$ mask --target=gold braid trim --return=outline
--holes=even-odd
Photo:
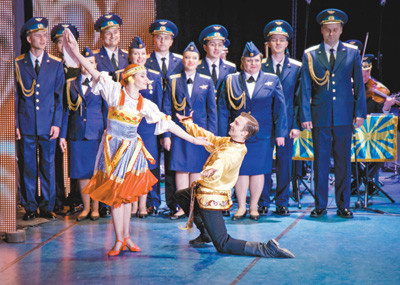
[[[182,102],[180,104],[177,102],[176,95],[176,79],[174,78],[171,83],[171,89],[172,93],[171,95],[175,110],[177,111],[181,111],[185,109],[186,105],[186,98],[183,98]]]
[[[232,108],[236,110],[237,110],[241,109],[244,105],[246,100],[245,91],[243,91],[241,95],[237,97],[234,96],[234,94],[232,86],[232,76],[228,76],[226,83],[227,85],[227,90],[229,102]],[[236,101],[241,100],[239,106],[236,106],[232,99],[233,99]]]
[[[71,99],[70,90],[70,85],[72,81],[68,81],[66,87],[67,99],[68,107],[71,111],[75,111],[80,107],[82,100],[82,98],[80,94],[78,92],[78,98],[76,103],[73,103]]]
[[[29,90],[25,88],[23,84],[19,67],[19,66],[15,61],[16,77],[17,83],[18,81],[20,85],[23,93],[26,97],[30,97],[34,94],[35,84],[36,86],[36,81],[34,78],[33,80],[31,88]]]
[[[309,69],[310,75],[312,79],[317,85],[322,86],[328,83],[328,89],[329,87],[329,80],[330,74],[329,70],[326,70],[324,77],[320,78],[317,77],[314,72],[312,56],[311,57],[310,53],[307,53]]]

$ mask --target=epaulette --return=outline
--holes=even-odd
[[[100,49],[95,50],[91,51],[94,53],[92,54],[96,54],[100,52]]]
[[[228,65],[236,68],[236,64],[232,62],[225,60],[223,60],[224,63]]]
[[[211,79],[211,77],[207,75],[201,74],[199,74],[199,77],[207,79]]]
[[[66,80],[67,83],[72,81],[78,78],[76,77],[72,77],[74,78],[70,78]]]
[[[149,72],[159,75],[160,73],[161,72],[151,69],[147,69],[148,71]]]
[[[22,54],[18,56],[15,58],[15,62],[16,61],[22,60],[25,56],[25,54]]]
[[[302,66],[302,62],[299,61],[291,58],[289,58],[289,62],[292,64],[296,65],[300,67]]]
[[[319,45],[314,45],[316,46],[313,46],[305,50],[304,53],[309,53],[307,52],[313,51],[319,48]]]
[[[121,51],[127,54],[128,54],[128,51],[125,49],[121,49]]]
[[[53,55],[49,54],[47,55],[52,59],[57,61],[60,62],[62,61],[62,59]]]
[[[344,42],[343,45],[346,47],[358,50],[358,47],[355,45],[354,45],[347,43]]]
[[[181,59],[183,58],[183,56],[179,54],[173,53],[174,56]]]
[[[278,77],[275,73],[263,72],[265,75],[273,76],[274,77]]]
[[[181,76],[181,75],[179,72],[178,74],[174,74],[170,76],[171,79],[178,78],[182,77]]]

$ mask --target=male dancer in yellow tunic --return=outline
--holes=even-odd
[[[245,144],[246,139],[256,134],[259,128],[257,120],[247,113],[243,113],[230,124],[229,137],[219,137],[199,127],[193,123],[192,114],[188,117],[176,115],[186,129],[188,133],[195,137],[199,136],[207,138],[213,145],[206,147],[207,151],[211,153],[203,168],[202,177],[195,182],[192,188],[180,190],[175,193],[175,197],[182,208],[189,217],[187,228],[191,228],[193,221],[200,232],[200,236],[188,243],[194,245],[199,245],[212,241],[217,251],[221,253],[267,257],[293,258],[295,256],[287,250],[280,248],[278,243],[273,238],[267,243],[245,241],[232,238],[227,232],[222,213],[222,211],[227,210],[232,206],[231,191],[237,181],[241,164],[247,151]]]

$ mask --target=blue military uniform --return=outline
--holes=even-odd
[[[147,68],[159,72],[162,78],[162,84],[164,95],[165,97],[165,90],[168,84],[168,80],[171,75],[179,73],[183,71],[182,59],[182,55],[170,52],[168,54],[168,59],[164,59],[160,58],[160,62],[158,61],[156,52],[154,50],[148,57],[145,66]],[[170,168],[171,152],[163,149],[164,158],[165,180],[165,191],[166,203],[173,215],[177,210],[177,203],[173,196],[176,191],[175,174]],[[153,22],[149,27],[149,32],[154,36],[161,34],[171,35],[173,39],[178,35],[178,29],[174,23],[165,19],[160,19]],[[164,132],[163,137],[170,137],[171,133],[165,134]],[[163,66],[162,62],[166,62],[164,66]]]
[[[73,180],[70,181],[70,192],[67,198],[65,196],[64,173],[63,168],[63,164],[64,156],[58,141],[56,145],[55,158],[55,165],[56,187],[56,202],[54,210],[55,213],[64,213],[64,205],[68,205],[70,209],[69,212],[74,213],[78,208],[76,207],[82,203],[81,198],[80,192],[77,185],[77,181]],[[74,36],[77,41],[79,38],[79,32],[77,28],[70,23],[59,23],[53,27],[50,34],[52,42],[56,44],[58,41],[62,40],[62,37],[66,28],[68,28]],[[64,69],[65,78],[66,82],[68,79],[75,78],[80,75],[80,68],[68,67],[64,61],[63,65]]]
[[[149,168],[156,177],[158,179],[160,179],[160,152],[159,137],[154,134],[156,124],[148,124],[144,118],[138,128],[138,133],[141,137],[147,150],[148,150],[157,163],[153,164],[149,164]],[[147,76],[149,80],[148,88],[140,91],[140,94],[145,98],[155,103],[160,110],[162,109],[163,92],[162,85],[162,78],[160,72],[147,68]],[[161,205],[160,192],[160,184],[157,182],[147,196],[147,206],[152,208],[153,212]],[[134,37],[130,45],[129,49],[145,49],[146,46],[140,37]]]
[[[24,208],[29,213],[35,213],[39,206],[42,216],[52,211],[55,203],[55,178],[54,167],[55,139],[50,139],[50,131],[52,126],[61,127],[62,119],[62,93],[64,82],[64,74],[61,59],[53,56],[43,50],[42,59],[37,61],[38,75],[34,67],[31,53],[22,54],[15,59],[16,79],[16,87],[17,93],[15,97],[16,111],[16,126],[19,130],[21,135],[21,154],[20,158],[21,174],[21,184]],[[35,17],[26,22],[22,29],[22,35],[27,35],[33,32],[47,29],[48,22],[46,18],[40,17]],[[40,176],[41,190],[41,196],[39,205],[35,198],[37,179],[38,172]],[[39,166],[38,168],[37,146],[39,149]]]
[[[184,72],[170,76],[169,82],[164,100],[164,105],[163,109],[166,114],[171,115],[174,121],[181,126],[176,116],[177,113],[188,116],[193,110],[193,121],[201,127],[215,134],[217,131],[217,110],[215,100],[214,86],[211,77],[196,72],[194,76],[194,80],[190,83],[186,73]],[[185,141],[174,135],[172,137],[171,164],[171,170],[178,171],[196,173],[201,172],[208,156],[207,152],[204,148]],[[190,51],[199,53],[193,42],[191,42],[184,52]],[[188,83],[193,85],[191,96],[188,89]]]
[[[240,175],[244,175],[248,176],[271,173],[273,145],[275,137],[286,137],[288,133],[285,100],[281,84],[278,77],[274,74],[266,73],[261,71],[257,74],[253,93],[251,98],[246,83],[246,75],[244,71],[228,75],[222,97],[225,100],[219,100],[219,110],[224,109],[229,110],[229,117],[220,116],[228,112],[219,113],[219,127],[227,128],[228,123],[233,121],[243,112],[247,112],[257,119],[259,126],[259,132],[254,136],[250,138],[246,141],[246,146],[248,150],[240,170]],[[260,53],[252,42],[246,44],[243,56],[248,57],[254,57]]]
[[[329,63],[323,42],[304,51],[301,78],[301,107],[300,112],[301,122],[312,122],[313,126],[312,130],[314,151],[315,187],[315,203],[316,209],[312,212],[312,216],[318,216],[325,213],[328,201],[328,187],[329,165],[332,147],[335,166],[335,186],[336,204],[339,210],[349,209],[350,199],[350,188],[351,166],[350,158],[351,152],[351,141],[353,126],[353,119],[357,117],[366,118],[366,108],[365,91],[362,76],[360,55],[357,47],[343,42],[339,41],[333,67]],[[328,9],[320,13],[317,17],[317,21],[321,24],[333,22],[343,24],[347,22],[347,15],[337,9]]]
[[[103,133],[107,126],[107,117],[108,109],[107,104],[101,96],[94,95],[91,91],[91,78],[80,75],[78,77],[67,81],[64,94],[64,104],[63,121],[60,138],[66,138],[68,142],[69,160],[69,174],[70,178],[79,179],[88,179],[92,177],[98,149]],[[95,57],[90,49],[86,47],[82,53],[84,57]],[[83,85],[86,85],[86,90],[83,89]]]
[[[228,75],[236,72],[237,70],[235,64],[226,60],[219,59],[217,63],[214,63],[216,67],[210,67],[205,57],[197,67],[197,71],[202,74],[208,75],[212,78],[215,87],[216,97],[216,102],[222,91],[222,87]],[[208,40],[213,40],[217,39],[221,40],[225,43],[227,39],[228,33],[224,26],[218,25],[212,25],[207,27],[201,32],[199,37],[199,41],[202,45],[206,45]],[[218,130],[218,136],[227,136],[227,130],[223,130]],[[215,71],[212,69],[215,68]]]
[[[299,106],[298,91],[301,67],[301,62],[285,56],[281,65],[279,73],[277,75],[282,85],[284,94],[288,127],[288,132],[292,129],[299,129],[298,120],[298,112]],[[293,139],[286,137],[284,146],[276,146],[276,170],[277,182],[275,204],[280,207],[286,207],[288,204],[289,194],[289,190],[291,178],[293,146]],[[283,35],[289,40],[292,36],[292,28],[285,20],[274,20],[267,24],[264,30],[264,37],[268,42],[272,35]],[[271,173],[265,174],[264,188],[260,198],[259,205],[269,207],[270,201],[271,177]],[[262,69],[264,72],[276,74],[279,71],[274,69],[272,57],[269,57],[263,60]]]
[[[182,55],[170,52],[168,56],[169,58],[168,63],[166,66],[166,70],[163,70],[163,66],[158,63],[155,50],[148,57],[145,66],[150,69],[160,72],[164,81],[163,82],[163,88],[165,88],[169,77],[174,74],[179,73],[183,70],[182,59]],[[160,19],[162,20],[157,20],[151,24],[149,28],[149,32],[154,35],[161,34],[169,34],[174,38],[178,35],[178,30],[175,24],[168,20]]]
[[[107,53],[106,48],[103,46],[98,50],[93,51],[97,64],[97,70],[108,72],[112,77],[114,81],[120,81],[120,75],[128,64],[128,51],[118,48],[115,54],[116,58],[117,65],[114,67],[112,60],[113,60]],[[122,25],[122,20],[117,14],[109,13],[100,17],[96,22],[94,26],[96,31],[101,32],[109,28],[118,27]]]

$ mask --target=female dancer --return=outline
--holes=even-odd
[[[131,251],[140,251],[139,247],[130,239],[129,227],[131,214],[131,203],[137,201],[138,197],[149,192],[157,180],[147,167],[147,158],[154,164],[154,160],[144,146],[142,141],[137,132],[137,128],[143,116],[148,123],[157,123],[155,131],[156,135],[169,131],[195,144],[202,145],[211,145],[203,138],[195,138],[185,132],[160,111],[155,104],[141,96],[139,91],[147,88],[148,80],[145,67],[136,64],[132,64],[126,67],[122,75],[121,83],[115,82],[105,73],[101,73],[94,69],[79,52],[79,47],[68,29],[64,34],[64,45],[72,57],[89,71],[93,78],[93,93],[102,95],[109,107],[107,130],[103,136],[98,153],[93,177],[83,192],[89,193],[92,199],[102,202],[111,206],[111,212],[116,238],[114,246],[109,252],[108,256],[115,256],[127,247]]]

